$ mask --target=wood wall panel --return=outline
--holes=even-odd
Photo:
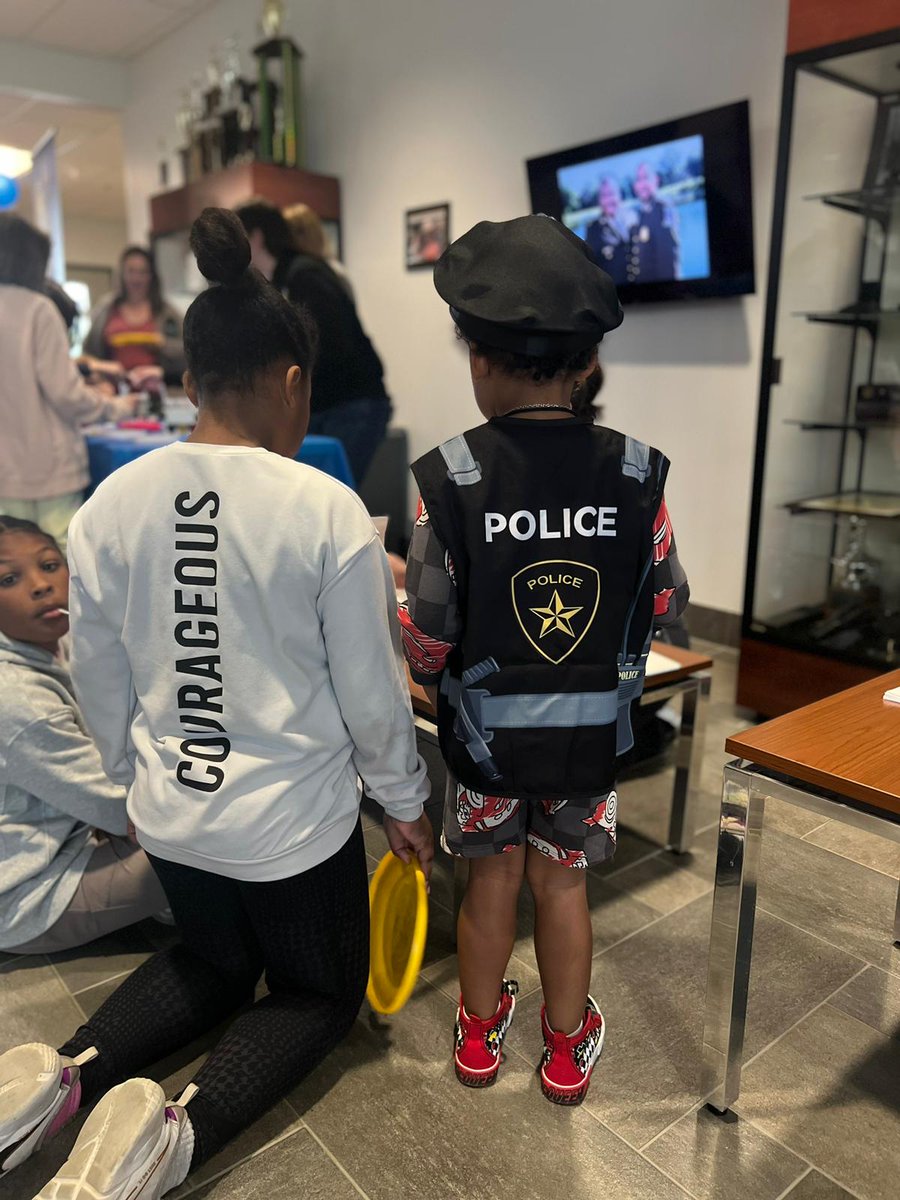
[[[819,700],[834,693],[857,685],[879,674],[879,670],[808,653],[750,638],[743,638],[741,645],[738,682],[737,703],[767,717],[775,717]]]
[[[787,54],[791,54],[878,33],[900,25],[900,0],[790,0],[788,24]]]
[[[281,208],[297,202],[308,203],[324,220],[340,220],[340,185],[336,178],[296,169],[256,162],[231,167],[205,176],[183,187],[159,194],[151,198],[151,231],[154,237],[188,229],[205,206],[218,206],[230,209],[254,196],[264,198]]]

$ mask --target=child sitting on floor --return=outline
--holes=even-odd
[[[128,837],[124,788],[106,778],[97,747],[87,730],[76,700],[60,641],[68,632],[68,568],[53,538],[30,521],[0,515],[0,843],[3,865],[0,875],[0,949],[18,954],[64,951],[165,910],[165,894],[143,851]]]

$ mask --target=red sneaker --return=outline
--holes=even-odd
[[[541,1017],[545,1048],[540,1068],[541,1086],[546,1099],[561,1105],[578,1105],[586,1096],[593,1068],[600,1056],[605,1038],[605,1023],[596,1002],[589,996],[582,1025],[574,1035],[569,1036],[551,1029],[546,1018],[546,1007],[542,1008]]]
[[[466,1013],[461,996],[456,1021],[454,1059],[457,1078],[466,1086],[479,1088],[490,1086],[496,1078],[500,1066],[503,1041],[512,1023],[515,1008],[518,985],[515,980],[504,980],[498,1009],[491,1018],[484,1020]]]

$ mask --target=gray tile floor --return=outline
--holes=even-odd
[[[364,1010],[346,1042],[313,1076],[178,1191],[201,1200],[346,1200],[433,1200],[505,1197],[632,1200],[693,1196],[700,1200],[839,1200],[896,1200],[900,1193],[900,958],[890,939],[900,860],[898,846],[771,801],[767,809],[742,1096],[731,1119],[717,1119],[699,1103],[699,1058],[723,739],[747,721],[733,706],[736,653],[711,645],[716,662],[707,738],[699,828],[693,852],[680,858],[658,848],[666,828],[672,766],[628,778],[620,789],[621,834],[617,858],[589,878],[596,946],[593,986],[608,1022],[609,1037],[587,1101],[579,1110],[556,1109],[543,1100],[533,1069],[539,1054],[539,993],[529,901],[522,899],[520,939],[511,969],[522,989],[502,1077],[492,1090],[472,1093],[456,1084],[448,1057],[458,978],[450,940],[452,883],[449,861],[437,864],[428,951],[419,986],[404,1012],[387,1021]],[[0,964],[0,1050],[24,1039],[60,1043],[170,931],[148,923],[73,954],[7,959]],[[29,1200],[65,1155],[77,1131],[77,1123],[0,1187],[6,1197]],[[152,1070],[171,1094],[188,1081],[203,1044]],[[372,868],[386,848],[382,832],[368,813],[366,835]]]

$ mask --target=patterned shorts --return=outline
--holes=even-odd
[[[459,783],[448,773],[444,810],[442,845],[451,855],[466,858],[486,857],[510,851],[525,842],[561,865],[583,869],[611,858],[615,852],[617,796],[613,789],[605,796],[579,800],[543,800],[488,796],[475,792]]]

